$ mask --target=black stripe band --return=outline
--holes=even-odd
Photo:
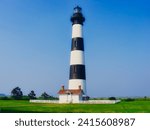
[[[71,51],[76,50],[80,50],[84,51],[84,49],[83,38],[81,38],[77,37],[79,38],[72,38],[72,42]]]
[[[85,72],[85,65],[71,65],[70,68],[70,74],[69,79],[84,79],[85,80],[86,79]]]
[[[83,25],[83,23],[85,20],[85,19],[81,13],[74,13],[72,17],[71,18],[72,25],[76,24],[80,24]]]

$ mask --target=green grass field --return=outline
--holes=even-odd
[[[133,101],[129,102],[123,101],[117,104],[57,104],[39,103],[29,103],[29,101],[19,100],[0,100],[0,112],[3,113],[11,113],[15,112],[20,113],[26,113],[24,112],[30,113],[34,112],[43,113],[47,113],[45,112],[52,113],[150,113],[150,101]]]

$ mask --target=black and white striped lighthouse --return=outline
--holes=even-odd
[[[84,45],[83,32],[82,27],[83,29],[83,24],[85,20],[85,19],[82,13],[82,9],[78,6],[74,8],[74,10],[73,14],[71,18],[72,26],[72,42],[71,49],[70,62],[70,66],[69,83],[69,89],[79,89],[79,85],[83,91],[86,96],[86,73],[85,69],[84,52]]]

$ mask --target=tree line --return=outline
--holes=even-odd
[[[23,94],[23,93],[20,87],[16,87],[12,89],[11,94],[10,96],[1,97],[1,99],[6,99],[7,101],[7,99],[22,100],[38,99],[39,99],[43,100],[41,99],[46,100],[56,100],[59,98],[55,97],[54,97],[50,95],[45,92],[42,93],[41,96],[37,97],[35,92],[33,91],[35,90],[32,90],[28,93],[30,94],[24,95]]]

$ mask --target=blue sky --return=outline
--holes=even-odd
[[[149,0],[72,0],[0,0],[0,93],[10,94],[10,92],[14,87],[19,86],[26,95],[33,89],[38,96],[45,91],[51,95],[58,96],[56,95],[62,84],[63,85],[68,88],[70,51],[71,43],[71,27],[70,16],[72,15],[73,9],[76,5],[82,6],[83,13],[86,18],[84,26],[85,53],[87,80],[87,89],[88,95],[92,97],[115,96],[150,96],[150,10],[149,6],[150,4]]]

